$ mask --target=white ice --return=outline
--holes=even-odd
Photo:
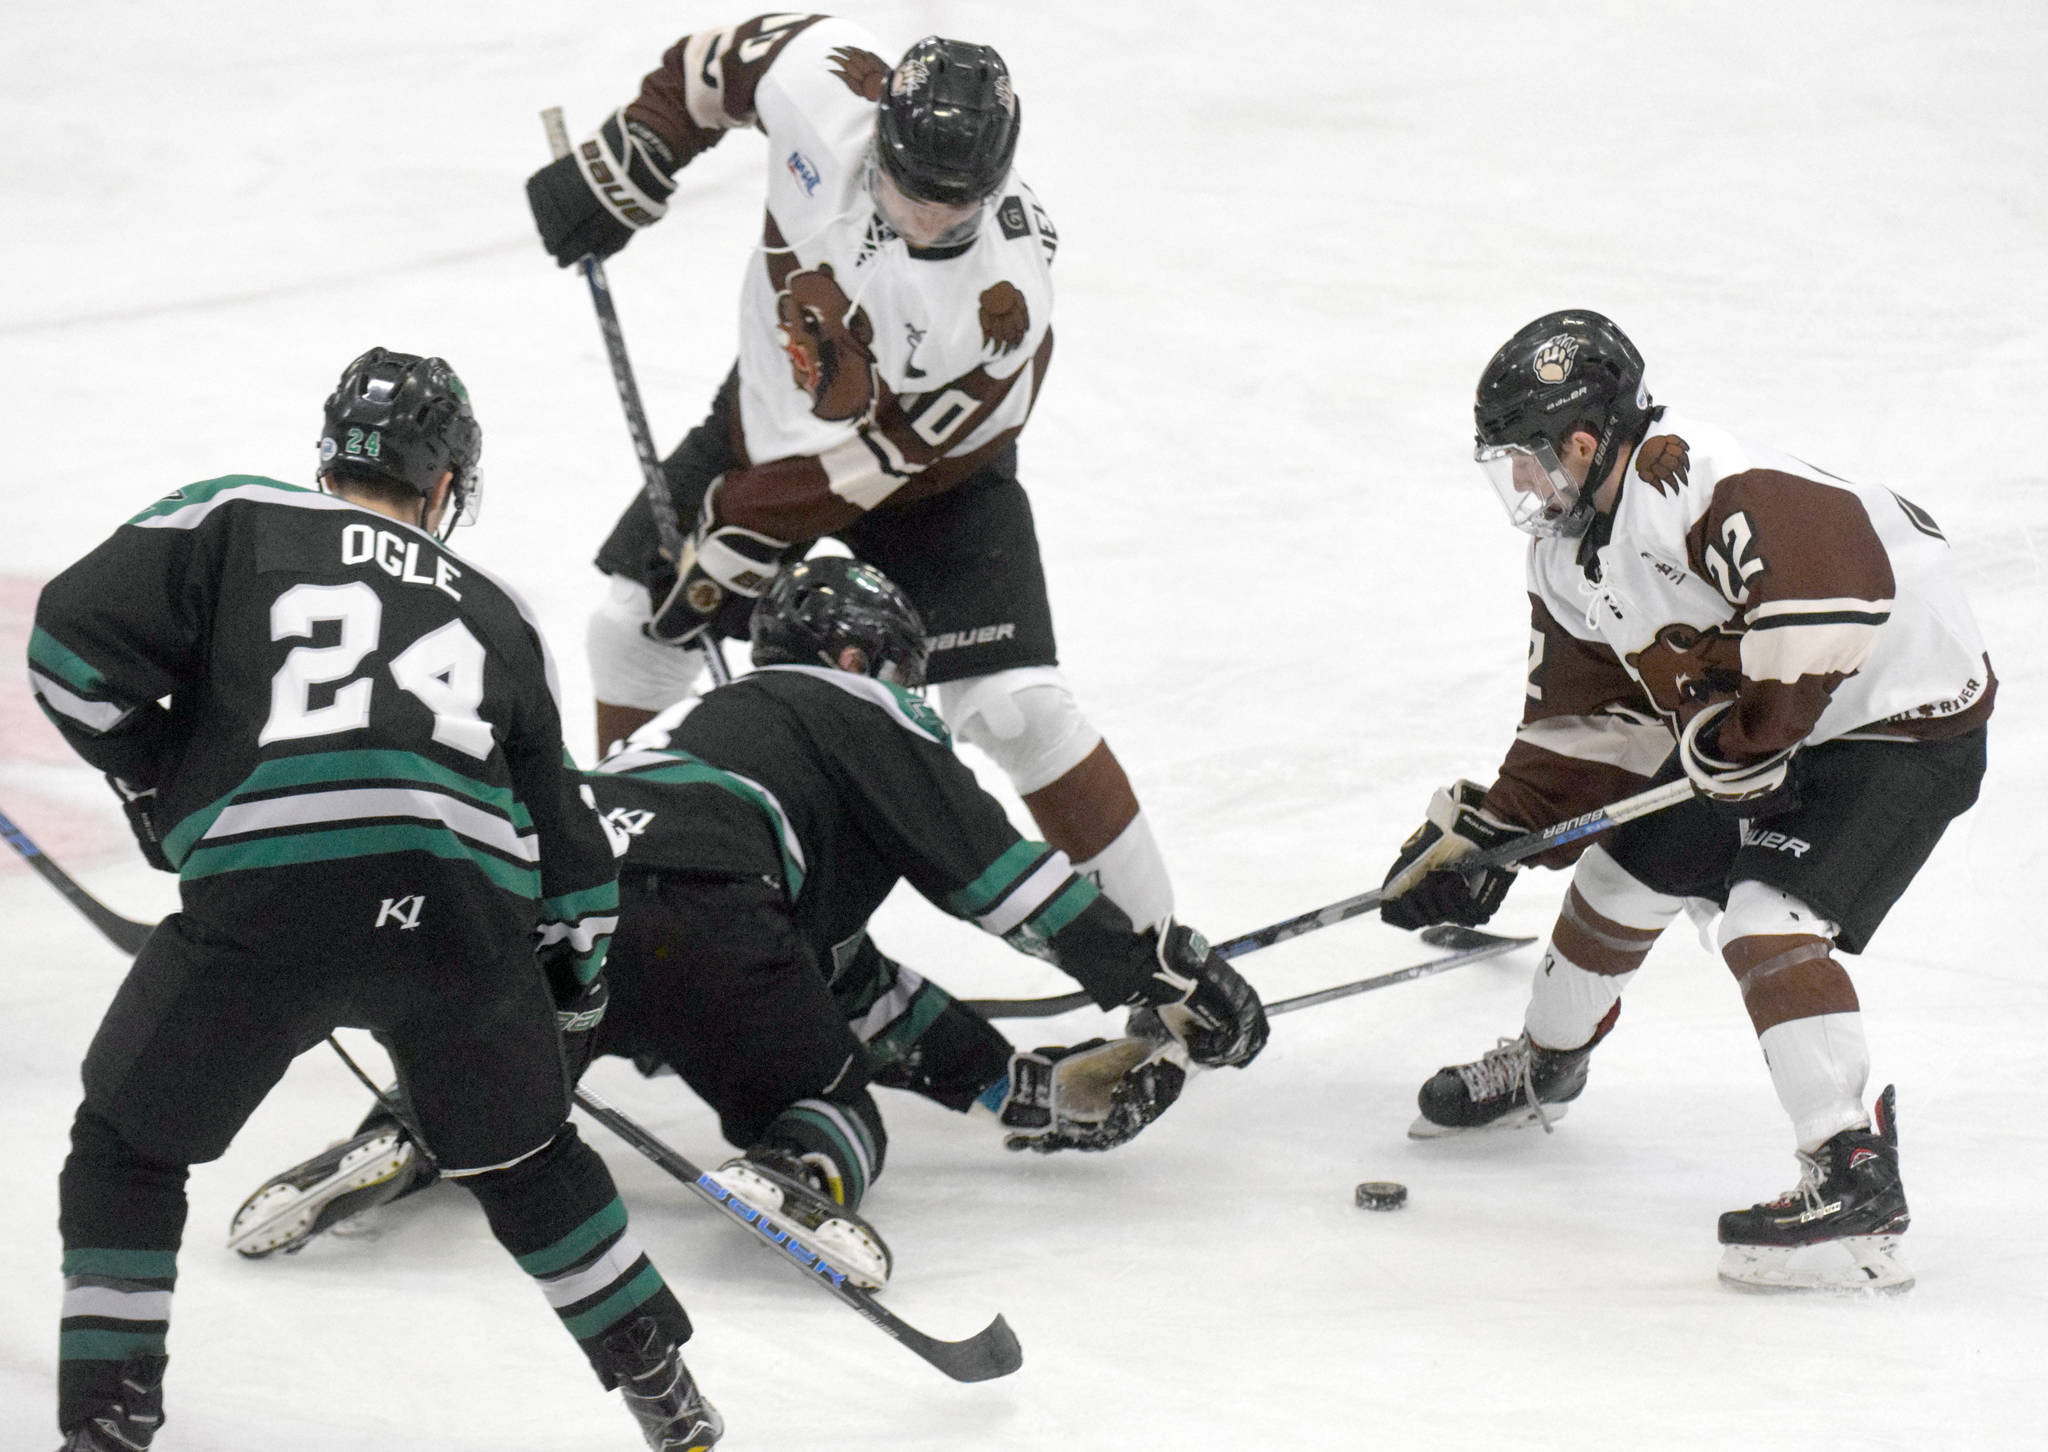
[[[1058,357],[1023,446],[1070,678],[1130,769],[1174,866],[1184,916],[1226,936],[1374,884],[1438,783],[1492,771],[1519,709],[1525,636],[1520,545],[1468,456],[1471,386],[1490,351],[1527,318],[1563,305],[1605,310],[1644,346],[1657,396],[1917,500],[1954,541],[2003,682],[1983,803],[1954,828],[1855,972],[1880,1086],[1897,1082],[1918,1289],[1884,1304],[1742,1297],[1716,1285],[1714,1216],[1793,1182],[1789,1136],[1729,976],[1681,931],[1654,953],[1580,1103],[1554,1134],[1419,1145],[1403,1137],[1419,1081],[1517,1031],[1531,953],[1284,1018],[1254,1069],[1204,1076],[1145,1139],[1109,1157],[1007,1157],[984,1127],[890,1095],[891,1160],[868,1206],[896,1249],[895,1310],[955,1337],[1005,1312],[1026,1349],[1021,1373],[957,1387],[761,1255],[602,1129],[587,1126],[699,1328],[689,1360],[730,1421],[732,1449],[1625,1448],[2042,1446],[2048,1333],[2041,878],[2048,361],[2048,14],[2036,0],[1166,4],[857,4],[890,51],[933,29],[999,44],[1026,100],[1022,166],[1060,225]],[[521,583],[549,625],[571,702],[587,701],[580,623],[599,581],[586,561],[638,479],[585,295],[537,249],[520,182],[546,155],[537,110],[557,102],[587,132],[682,31],[745,16],[705,4],[12,2],[0,36],[0,481],[6,512],[0,631],[18,662],[37,585],[164,491],[229,471],[308,479],[321,399],[345,361],[370,343],[447,355],[470,382],[487,434],[485,519],[458,547]],[[297,1259],[243,1263],[221,1246],[231,1210],[264,1177],[344,1132],[363,1098],[330,1054],[309,1054],[191,1191],[162,1451],[635,1448],[637,1436],[460,1194],[402,1206],[379,1241],[328,1239]],[[83,1053],[123,959],[8,853],[0,888],[9,958],[0,1028],[0,1448],[52,1446],[59,1170]],[[698,419],[733,352],[737,285],[759,225],[760,140],[738,135],[687,172],[672,215],[610,269],[663,447]],[[171,910],[173,884],[138,864],[109,795],[36,718],[18,673],[0,705],[0,804],[94,892],[133,917]],[[883,945],[965,994],[1057,991],[1058,976],[906,898],[881,915]],[[1367,919],[1247,959],[1250,977],[1279,996],[1413,961],[1416,944]],[[710,1116],[676,1086],[607,1063],[592,1082],[699,1160],[722,1153]],[[1563,881],[1544,873],[1518,887],[1498,923],[1545,933]],[[1361,1179],[1406,1181],[1405,1212],[1354,1210]],[[1084,1013],[1017,1032],[1066,1041],[1106,1026]]]

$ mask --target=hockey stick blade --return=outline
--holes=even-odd
[[[16,851],[114,945],[132,957],[139,951],[154,929],[154,925],[129,919],[114,912],[89,893],[45,855],[32,839],[6,816],[0,814],[0,833]]]
[[[1012,1329],[1000,1314],[975,1335],[956,1342],[935,1338],[902,1320],[817,1257],[771,1227],[767,1216],[588,1089],[578,1087],[574,1102],[599,1122],[737,1224],[750,1231],[758,1243],[771,1250],[810,1281],[825,1288],[861,1316],[954,1380],[974,1383],[1014,1373],[1022,1364],[1022,1350]]]
[[[1440,972],[1467,963],[1501,954],[1534,942],[1530,937],[1505,937],[1455,925],[1440,925],[1422,930],[1418,937],[1428,945],[1452,951],[1408,967],[1347,984],[1264,1005],[1269,1017]],[[991,1018],[1021,1018],[1046,1017],[1091,1005],[1093,1001],[1083,992],[1051,998],[1016,1000],[964,1000],[965,1005]]]

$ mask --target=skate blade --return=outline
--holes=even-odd
[[[1470,1126],[1444,1126],[1419,1115],[1407,1130],[1408,1138],[1422,1140],[1490,1133],[1539,1126],[1547,1120],[1553,1124],[1567,1115],[1568,1102],[1546,1103],[1542,1115],[1524,1105],[1482,1125]]]
[[[875,1232],[850,1212],[838,1210],[813,1226],[783,1209],[785,1188],[775,1180],[744,1164],[727,1164],[708,1174],[739,1201],[755,1210],[770,1227],[820,1259],[858,1288],[873,1291],[885,1288],[891,1269],[891,1256]]]
[[[1899,1294],[1915,1285],[1914,1275],[1898,1257],[1898,1235],[1843,1237],[1795,1247],[1725,1245],[1719,1270],[1719,1281],[1733,1289],[1752,1294],[1822,1294],[1853,1295]]]
[[[394,1182],[412,1162],[414,1147],[393,1131],[374,1138],[343,1155],[331,1169],[314,1169],[320,1156],[274,1179],[245,1201],[231,1223],[228,1247],[246,1258],[263,1258],[280,1250],[294,1254],[324,1229],[373,1207],[382,1198],[362,1194]],[[353,1195],[364,1201],[352,1211],[335,1203]]]

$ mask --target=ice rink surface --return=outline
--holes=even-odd
[[[1008,1157],[986,1126],[889,1094],[890,1167],[867,1204],[898,1257],[888,1305],[939,1335],[964,1336],[1001,1309],[1026,1349],[1021,1373],[956,1387],[789,1274],[594,1125],[644,1238],[700,1325],[688,1358],[743,1449],[1638,1448],[2038,1448],[2048,1339],[2042,861],[2048,526],[2048,15],[2038,3],[1711,3],[1109,4],[854,4],[891,55],[930,30],[998,44],[1025,100],[1020,165],[1060,227],[1058,356],[1023,447],[1069,676],[1133,775],[1174,868],[1184,918],[1226,936],[1371,886],[1439,783],[1493,771],[1520,708],[1525,632],[1521,545],[1469,457],[1471,388],[1486,357],[1522,322],[1559,306],[1602,309],[1642,345],[1656,397],[1914,499],[1942,523],[1968,576],[2002,684],[1986,788],[1853,970],[1881,1085],[1897,1082],[1917,1290],[1883,1304],[1740,1297],[1715,1283],[1714,1217],[1793,1183],[1791,1144],[1731,979],[1682,928],[1657,949],[1559,1132],[1422,1145],[1404,1138],[1419,1081],[1517,1031],[1533,951],[1283,1019],[1252,1070],[1204,1076],[1145,1138],[1112,1156]],[[751,13],[699,5],[75,3],[17,7],[0,31],[0,410],[0,638],[19,661],[38,584],[169,488],[232,471],[309,481],[321,401],[344,362],[371,343],[446,355],[470,383],[485,430],[485,518],[456,547],[520,584],[551,630],[580,756],[591,752],[581,626],[599,582],[586,561],[638,481],[586,296],[538,249],[519,184],[547,153],[536,111],[559,102],[584,135],[679,34]],[[162,1452],[631,1449],[639,1443],[465,1196],[441,1191],[396,1208],[376,1239],[325,1239],[298,1259],[243,1263],[221,1247],[231,1211],[260,1180],[347,1130],[363,1097],[330,1054],[303,1059],[224,1159],[194,1171]],[[57,1191],[79,1060],[124,962],[12,854],[0,867],[9,984],[0,1024],[0,1449],[53,1445]],[[758,232],[762,143],[741,134],[686,171],[670,217],[610,269],[661,446],[698,420],[733,352],[738,282]],[[36,716],[18,671],[0,701],[0,805],[95,892],[132,917],[170,911],[174,885],[138,863],[111,797]],[[964,994],[1057,992],[1065,980],[907,897],[878,921],[884,947]],[[1424,949],[1366,919],[1258,954],[1243,967],[1276,998],[1414,961]],[[700,1161],[723,1154],[711,1116],[675,1085],[604,1063],[592,1083]],[[1564,880],[1542,873],[1517,887],[1496,925],[1546,933]],[[1368,1216],[1350,1198],[1359,1179],[1406,1181],[1406,1210]],[[1071,1041],[1107,1026],[1091,1013],[1015,1029],[1025,1041]]]

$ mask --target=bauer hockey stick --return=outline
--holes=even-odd
[[[874,1325],[954,1380],[974,1383],[1014,1373],[1022,1364],[1022,1353],[1015,1334],[1000,1314],[978,1333],[960,1341],[944,1341],[918,1330],[879,1304],[871,1294],[847,1282],[845,1276],[771,1226],[765,1215],[590,1090],[578,1087],[573,1094],[576,1104],[686,1187],[753,1234],[762,1246],[776,1252],[809,1281],[819,1284]]]
[[[103,904],[48,858],[23,830],[4,815],[0,815],[0,835],[48,882],[117,947],[132,957],[142,948],[155,925],[124,918]]]
[[[1523,836],[1494,848],[1458,859],[1450,866],[1465,872],[1508,865],[1603,832],[1628,821],[1654,813],[1689,799],[1694,793],[1689,779],[1667,783]],[[1228,960],[1342,922],[1377,908],[1387,895],[1382,886],[1214,945],[1217,954]],[[1093,1000],[1081,991],[1047,998],[1016,1000],[965,1000],[967,1006],[991,1017],[1047,1017],[1089,1005]]]
[[[656,529],[662,556],[680,570],[684,544],[680,523],[654,445],[603,265],[595,255],[585,255],[578,264],[589,290],[604,341],[616,389],[642,473],[644,491]],[[548,107],[541,114],[553,156],[558,159],[569,154],[571,148],[561,107]],[[714,686],[726,684],[731,677],[721,648],[708,634],[697,641]]]

